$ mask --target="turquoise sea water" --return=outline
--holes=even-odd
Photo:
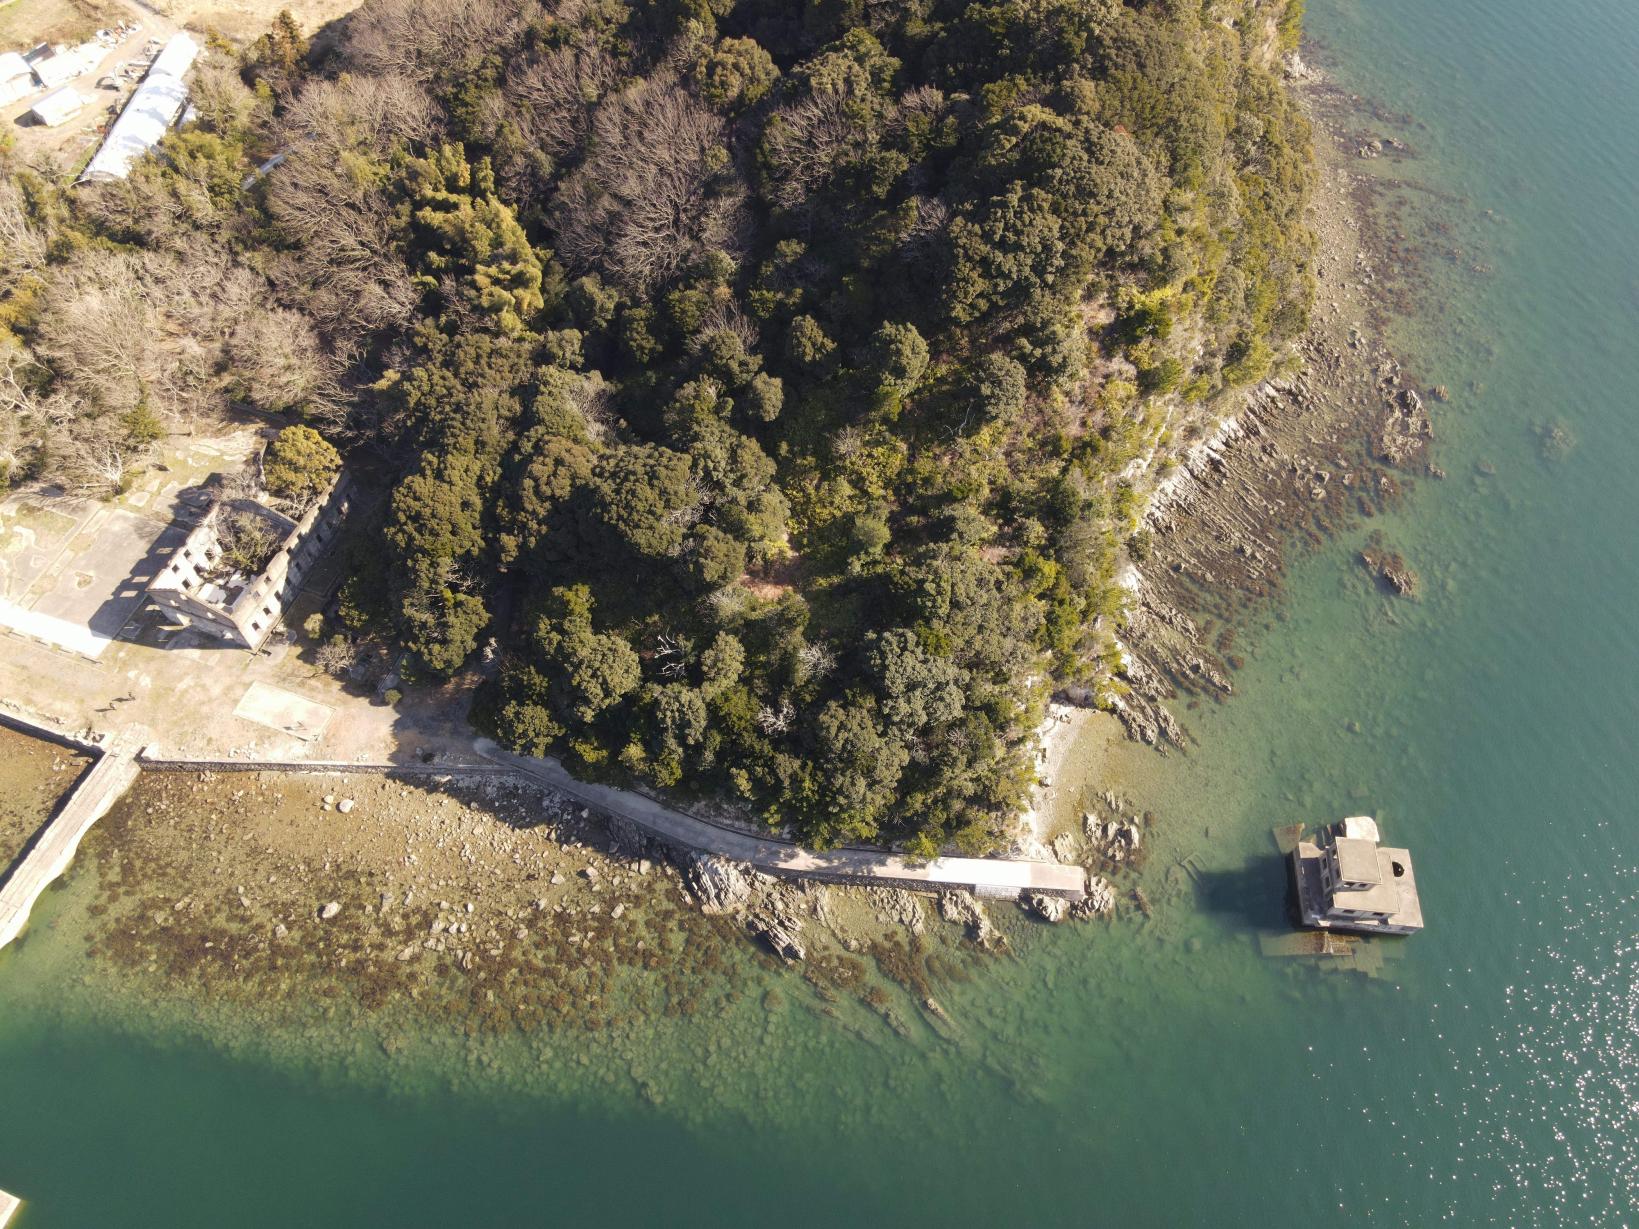
[[[1537,1226],[1639,1224],[1639,576],[1639,11],[1626,0],[1310,0],[1311,23],[1335,77],[1413,117],[1396,129],[1421,155],[1400,171],[1435,191],[1459,258],[1423,267],[1424,309],[1403,327],[1415,370],[1453,395],[1437,412],[1436,462],[1449,471],[1376,525],[1424,577],[1424,598],[1397,604],[1374,593],[1352,560],[1364,529],[1297,566],[1281,612],[1246,637],[1237,700],[1188,717],[1203,746],[1163,770],[1124,753],[1119,770],[1143,773],[1167,820],[1153,863],[1157,912],[1149,923],[1036,932],[1019,956],[941,994],[959,1032],[847,1030],[765,995],[783,976],[747,965],[742,1002],[710,1020],[662,1021],[629,1036],[555,1039],[551,1048],[444,1046],[388,1061],[373,1042],[312,1030],[285,1043],[240,1036],[227,1048],[91,1007],[72,943],[53,941],[78,907],[73,889],[53,896],[28,943],[0,958],[0,1186],[30,1198],[22,1229],[135,1226],[690,1224],[979,1223],[1153,1226],[1370,1223]],[[1258,957],[1254,933],[1280,925],[1282,880],[1268,828],[1370,811],[1415,852],[1430,931],[1397,947],[1386,978],[1368,983]],[[1191,852],[1205,868],[1199,888],[1167,890],[1165,863]],[[631,1076],[641,1067],[665,1090],[655,1106]],[[1540,430],[1552,423],[1574,443],[1544,452]]]

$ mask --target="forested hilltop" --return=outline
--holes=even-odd
[[[375,548],[362,552],[336,617],[349,642],[401,645],[414,680],[452,676],[493,636],[500,666],[479,694],[477,721],[517,750],[561,754],[577,774],[640,779],[726,797],[816,843],[905,838],[915,852],[986,846],[1031,782],[1028,742],[1050,689],[1072,683],[1117,696],[1118,571],[1147,546],[1137,518],[1148,483],[1289,353],[1311,303],[1307,129],[1279,84],[1277,54],[1296,39],[1301,0],[563,0],[370,0],[315,48],[287,20],[235,61],[205,66],[194,93],[200,117],[122,183],[58,194],[46,177],[12,167],[0,208],[11,291],[4,302],[10,475],[112,483],[172,413],[236,399],[316,425],[340,445],[369,450],[399,472]],[[86,328],[115,301],[136,331],[191,333],[198,353],[158,346],[118,355]]]

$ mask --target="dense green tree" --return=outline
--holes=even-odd
[[[933,656],[911,630],[898,628],[872,635],[867,652],[871,672],[875,679],[883,718],[888,727],[906,736],[926,728],[951,722],[961,715],[963,708],[963,674],[950,660]]]
[[[871,359],[881,389],[897,396],[907,395],[915,389],[927,368],[929,359],[928,344],[914,325],[885,321],[873,336]]]
[[[696,61],[693,72],[696,87],[710,105],[729,111],[736,111],[755,104],[765,97],[778,79],[779,71],[769,53],[752,38],[727,38],[702,53]]]
[[[264,484],[271,493],[305,503],[315,498],[327,487],[341,467],[341,456],[334,447],[310,427],[298,425],[282,429],[265,451],[262,459]]]
[[[486,313],[502,333],[516,336],[544,307],[545,261],[532,245],[512,209],[495,195],[494,176],[486,160],[471,166],[461,146],[446,143],[422,157],[406,157],[401,168],[410,225],[410,240],[431,289],[445,273],[461,278],[476,307]]]
[[[1062,223],[1054,210],[1052,198],[1042,190],[1017,180],[996,196],[975,205],[952,222],[950,230],[952,250],[947,310],[957,323],[967,324],[992,314],[1021,309],[1042,296],[1056,293],[1066,260]]]
[[[804,802],[812,809],[811,829],[817,840],[827,843],[874,839],[896,798],[896,788],[910,756],[905,746],[885,733],[879,722],[875,703],[869,696],[855,695],[826,704],[815,721],[813,736],[816,776],[823,783],[821,796]]]
[[[589,486],[589,509],[594,528],[602,528],[614,541],[637,555],[666,559],[680,553],[698,502],[698,492],[691,479],[689,458],[655,444],[614,447],[600,458]]]
[[[528,456],[510,489],[510,496],[500,509],[500,519],[505,529],[498,539],[498,554],[504,563],[520,559],[527,564],[535,563],[535,557],[561,557],[566,546],[557,542],[556,537],[573,528],[563,522],[572,497],[589,483],[594,467],[593,453],[581,442],[561,436],[547,436]]]

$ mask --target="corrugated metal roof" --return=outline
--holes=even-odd
[[[199,45],[185,32],[174,36],[168,41],[150,66],[149,75],[167,75],[180,78],[186,73],[199,53]]]

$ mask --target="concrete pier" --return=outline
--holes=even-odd
[[[0,1189],[0,1229],[5,1229],[21,1205],[21,1200]]]
[[[34,905],[47,886],[66,871],[83,837],[135,780],[139,771],[132,749],[117,742],[101,752],[98,759],[0,883],[0,949],[7,945],[23,930]]]

